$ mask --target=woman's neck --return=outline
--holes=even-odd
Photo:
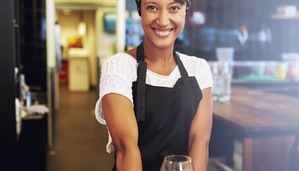
[[[158,47],[151,43],[147,43],[146,40],[144,43],[143,41],[144,51],[144,55],[145,59],[143,59],[147,62],[148,66],[148,69],[156,73],[163,75],[169,75],[173,70],[176,66],[176,62],[174,58],[173,53],[174,47],[172,46],[161,48]]]
[[[174,59],[173,53],[174,49],[174,46],[171,46],[160,48],[149,42],[144,41],[143,43],[144,51],[144,57],[152,62],[161,62],[165,64],[163,65],[167,65],[168,62],[172,63]]]

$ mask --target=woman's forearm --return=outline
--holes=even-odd
[[[116,165],[117,171],[141,171],[142,167],[140,151],[138,145],[138,128],[137,123],[134,112],[132,106],[131,101],[122,95],[116,94],[111,93],[103,97],[102,104],[103,110],[105,114],[105,117],[108,127],[116,152]]]
[[[193,120],[190,128],[189,137],[189,155],[191,156],[193,163],[195,171],[206,171],[209,158],[209,144],[212,126],[212,112],[213,104],[211,92],[211,88],[207,88],[202,91],[203,95],[203,97],[199,105],[196,115]]]
[[[120,150],[116,155],[116,165],[117,171],[142,171],[142,165],[140,153],[139,149],[133,148],[135,149],[128,149]]]
[[[208,162],[209,156],[208,150],[209,148],[209,144],[208,146],[209,141],[202,141],[202,140],[197,142],[195,141],[193,142],[190,149],[189,155],[192,159],[192,162],[194,167],[194,171],[206,171],[207,169]]]

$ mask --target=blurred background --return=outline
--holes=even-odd
[[[19,167],[13,162],[17,161],[26,170],[104,170],[110,170],[114,157],[105,153],[105,146],[107,139],[107,129],[95,121],[94,114],[94,106],[98,96],[98,88],[101,66],[108,57],[118,52],[122,52],[138,45],[144,36],[134,0],[121,1],[109,0],[4,0],[0,3],[1,19],[2,23],[0,27],[3,37],[0,44],[1,62],[0,66],[2,73],[0,77],[1,83],[0,89],[2,97],[0,106],[3,111],[0,117],[0,128],[1,146],[9,167]],[[245,86],[266,91],[299,98],[299,29],[299,0],[265,0],[261,1],[255,0],[248,1],[242,0],[193,0],[191,7],[187,16],[185,29],[176,41],[175,48],[180,52],[206,59],[212,67],[215,62],[219,62],[220,56],[216,54],[218,48],[227,48],[232,49],[229,59],[231,66],[231,84]],[[211,170],[216,169],[211,165]]]

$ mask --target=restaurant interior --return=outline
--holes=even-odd
[[[136,9],[135,0],[118,1],[111,0],[1,0],[0,5],[1,34],[0,45],[0,90],[1,94],[0,107],[3,111],[0,115],[0,143],[3,168],[10,170],[51,171],[107,171],[112,169],[114,157],[105,151],[108,136],[106,127],[97,122],[94,115],[94,108],[99,92],[98,88],[102,63],[110,56],[136,46],[142,41],[143,31],[140,24],[141,20]],[[299,171],[299,98],[299,1],[295,0],[250,0],[193,0],[186,21],[185,28],[176,41],[175,47],[177,51],[207,60],[211,67],[214,82],[213,95],[213,125],[209,150],[209,162],[208,171]]]

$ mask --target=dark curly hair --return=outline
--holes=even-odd
[[[188,11],[191,5],[191,0],[176,0],[174,1],[182,4],[186,2],[186,13],[188,13]],[[138,12],[141,17],[141,7],[140,9],[141,4],[141,0],[135,0],[137,7]]]

